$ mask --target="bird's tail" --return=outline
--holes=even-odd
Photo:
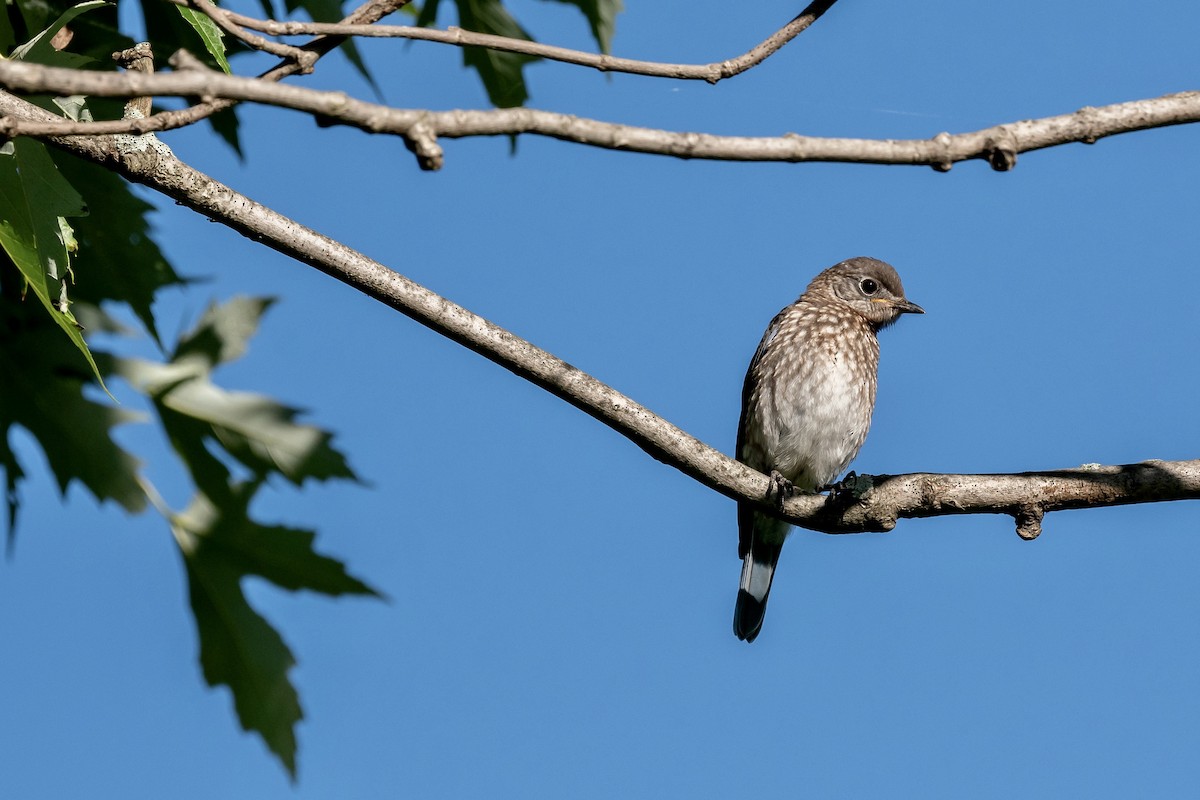
[[[762,626],[774,572],[782,549],[782,544],[773,544],[756,537],[745,555],[735,609],[733,627],[735,635],[742,640],[753,643]]]

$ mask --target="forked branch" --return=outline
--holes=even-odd
[[[837,0],[815,0],[784,26],[747,52],[726,60],[703,64],[668,63],[624,58],[554,46],[526,40],[469,31],[454,26],[445,30],[408,26],[263,20],[232,12],[222,12],[228,21],[244,28],[276,36],[315,35],[334,35],[344,37],[394,38],[428,41],[462,47],[477,46],[493,50],[516,53],[605,71],[684,80],[703,80],[714,84],[721,80],[738,75],[760,64],[808,28],[834,4]],[[195,0],[170,0],[179,5],[190,5]]]

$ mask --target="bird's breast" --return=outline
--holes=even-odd
[[[800,488],[810,491],[834,481],[846,468],[861,448],[869,428],[875,397],[878,345],[872,332],[830,325],[810,328],[808,336],[799,336],[792,342],[783,365],[761,385],[756,411],[762,421],[763,448],[769,468],[776,469]]]

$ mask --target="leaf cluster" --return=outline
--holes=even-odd
[[[153,208],[115,174],[29,139],[0,142],[0,467],[3,471],[7,546],[11,555],[18,526],[22,482],[30,478],[9,434],[18,427],[33,435],[63,495],[75,484],[130,513],[160,512],[181,552],[199,643],[199,662],[208,685],[229,687],[242,728],[257,732],[294,777],[296,766],[295,724],[302,718],[300,699],[287,674],[296,661],[279,632],[251,607],[242,589],[243,578],[257,577],[290,591],[379,596],[339,562],[314,550],[315,532],[256,520],[251,512],[253,499],[274,482],[300,487],[309,481],[358,480],[328,431],[298,421],[299,411],[265,395],[224,389],[213,376],[221,366],[243,356],[272,300],[244,296],[213,304],[195,326],[172,344],[163,341],[154,303],[163,291],[184,290],[189,284],[165,258],[147,218]],[[111,54],[131,47],[135,41],[120,30],[116,4],[104,1],[6,0],[0,6],[0,57],[76,69],[114,70]],[[116,405],[108,390],[118,380],[144,397],[154,423],[177,457],[192,485],[192,499],[184,510],[171,509],[146,477],[142,461],[113,438],[117,426],[148,420]],[[163,57],[183,47],[200,54],[210,67],[228,72],[248,47],[226,37],[210,18],[195,10],[159,0],[140,0],[137,7],[153,50]],[[523,69],[533,57],[466,47],[463,63],[476,71],[496,106],[519,106],[529,99]],[[532,39],[499,0],[455,0],[459,25],[472,31]],[[76,121],[121,117],[121,104],[104,99],[32,97],[31,102]],[[162,358],[149,359],[96,349],[95,334],[133,334],[116,320],[131,316],[156,345]],[[264,15],[276,19],[298,12],[322,23],[344,17],[342,0],[258,0]],[[608,52],[621,0],[554,0],[579,8],[601,50]],[[208,117],[214,132],[240,154],[237,117],[231,108]],[[425,26],[438,21],[440,0],[427,0],[418,10],[404,9]],[[352,39],[340,49],[367,81],[374,83]],[[107,337],[118,348],[128,338]]]
[[[330,595],[377,594],[337,561],[314,550],[314,531],[258,521],[249,509],[257,494],[279,480],[298,487],[310,481],[358,480],[329,432],[297,420],[298,411],[267,396],[225,389],[213,378],[215,369],[243,355],[271,300],[241,297],[213,307],[168,350],[153,309],[160,292],[183,289],[189,284],[165,258],[147,218],[153,208],[115,174],[29,139],[0,142],[0,468],[3,472],[7,548],[14,551],[26,457],[13,446],[12,431],[21,427],[38,444],[63,495],[75,484],[132,514],[157,509],[180,548],[199,640],[199,659],[206,682],[230,687],[241,726],[258,733],[293,775],[296,761],[295,725],[303,713],[288,673],[295,660],[278,631],[251,607],[242,590],[242,578],[256,576],[290,591],[307,590]],[[70,3],[18,0],[0,6],[0,54],[7,58],[75,68],[113,69],[109,55],[134,43],[118,31],[116,6],[105,2]],[[143,395],[194,488],[192,501],[181,512],[169,508],[145,475],[142,461],[113,438],[117,425],[146,420],[116,404],[106,391],[116,378]],[[156,49],[203,46],[216,66],[225,61],[219,37],[172,5],[146,0],[141,6]],[[138,359],[94,349],[96,334],[134,334],[117,321],[132,317],[161,350],[161,359]],[[75,98],[29,98],[48,110],[79,120],[120,115],[120,105]],[[236,146],[236,122],[219,131]],[[316,1],[312,5],[336,14],[337,3]]]

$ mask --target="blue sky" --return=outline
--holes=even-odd
[[[592,419],[394,312],[158,197],[158,236],[180,271],[212,279],[162,300],[159,326],[167,333],[193,322],[210,300],[238,293],[280,296],[245,359],[223,370],[224,386],[275,393],[330,429],[369,485],[278,489],[255,506],[259,518],[318,528],[318,544],[391,598],[334,602],[250,584],[251,601],[280,628],[301,662],[292,673],[305,705],[296,787],[256,739],[238,731],[228,693],[202,687],[181,566],[165,523],[150,515],[131,519],[74,488],[63,504],[29,437],[16,437],[29,470],[16,556],[0,568],[0,793],[16,797],[941,797],[1182,796],[1200,782],[1199,506],[1181,503],[1051,514],[1038,541],[1020,542],[1007,516],[902,521],[891,535],[795,534],[785,548],[762,636],[748,647],[729,630],[739,567],[733,503],[659,463]],[[823,268],[854,254],[892,262],[927,315],[907,318],[883,335],[879,398],[872,433],[853,467],[861,472],[1000,472],[1198,456],[1196,304],[1197,127],[1164,129],[1024,155],[1010,174],[968,162],[943,175],[926,168],[685,162],[523,138],[511,157],[505,140],[448,141],[441,173],[421,173],[400,141],[315,125],[279,109],[245,109],[243,165],[199,129],[164,136],[179,156],[244,193],[354,247],[579,366],[725,452],[732,451],[743,372],[766,323]],[[914,5],[845,1],[759,69],[715,86],[598,73],[551,63],[528,68],[532,106],[639,125],[734,134],[923,137],[1196,88],[1196,3],[1015,3],[1005,10],[944,0]],[[800,3],[629,3],[619,22],[613,51],[630,57],[703,63],[739,54],[795,14]],[[402,107],[482,107],[483,91],[450,47],[362,43],[388,102]],[[540,40],[589,48],[586,25],[559,3],[513,2],[517,15]],[[177,508],[188,500],[180,474],[150,427],[128,426],[119,438],[149,459],[148,474]],[[372,96],[337,56],[302,83]]]

